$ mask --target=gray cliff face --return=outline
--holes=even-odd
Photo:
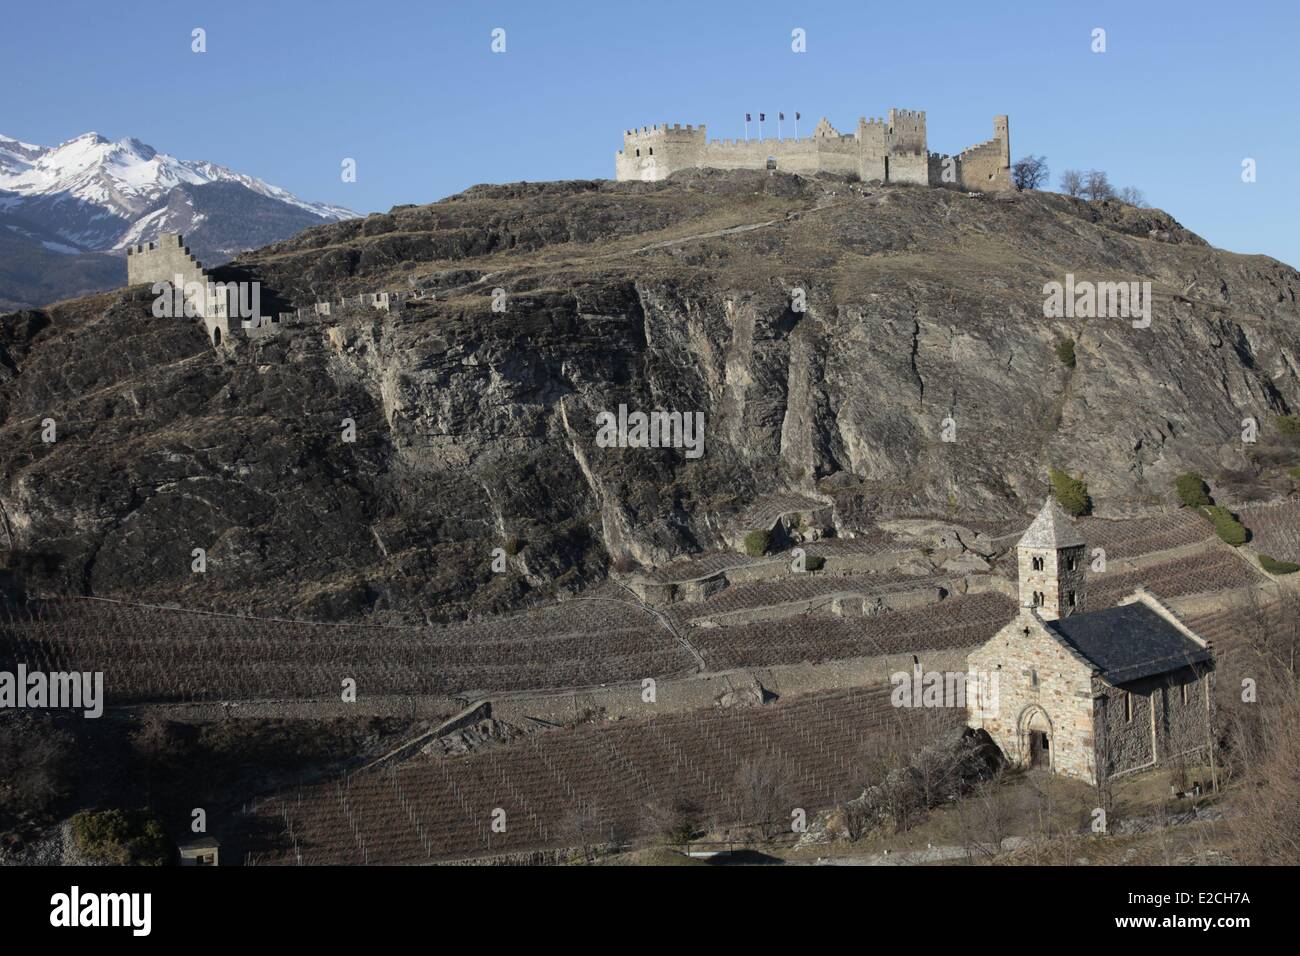
[[[1273,495],[1283,486],[1273,420],[1300,405],[1299,274],[1269,258],[1217,252],[1161,212],[1031,193],[998,199],[942,190],[700,171],[659,183],[566,183],[479,187],[443,202],[313,229],[234,263],[300,306],[327,296],[418,286],[436,298],[400,313],[337,318],[221,355],[192,324],[152,318],[144,290],[112,294],[0,319],[0,499],[13,540],[10,561],[43,586],[100,594],[167,594],[175,602],[337,616],[379,613],[429,620],[485,611],[596,582],[620,554],[649,564],[722,543],[736,516],[765,495],[796,491],[834,501],[840,533],[868,530],[879,517],[1012,518],[1041,499],[1049,465],[1084,474],[1099,513],[1119,514],[1171,502],[1172,477],[1192,468],[1219,482],[1222,500]],[[1152,325],[1138,330],[1126,319],[1043,319],[1043,285],[1075,279],[1152,282]],[[596,415],[620,408],[704,413],[704,457],[691,461],[681,449],[598,448]],[[1260,421],[1260,443],[1242,445],[1242,419]],[[191,548],[207,548],[207,573],[191,573]],[[1056,343],[1075,339],[1075,367],[1057,358]],[[41,442],[40,420],[60,422],[57,443]],[[507,549],[508,574],[490,570],[495,547]],[[340,440],[343,418],[357,422],[355,443]],[[506,311],[492,311],[493,289],[505,290]]]

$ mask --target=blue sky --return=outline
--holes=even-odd
[[[1066,167],[1105,169],[1116,185],[1131,185],[1212,243],[1235,251],[1265,253],[1300,267],[1300,197],[1289,166],[1300,153],[1295,50],[1300,39],[1300,2],[1275,0],[1233,5],[1205,2],[1017,2],[890,4],[871,2],[683,2],[633,3],[273,0],[202,3],[155,0],[7,3],[0,46],[10,86],[0,110],[0,134],[50,145],[93,129],[113,139],[131,135],[181,158],[211,160],[281,185],[307,199],[339,203],[364,212],[437,199],[479,182],[610,177],[623,128],[660,122],[707,123],[714,137],[739,136],[744,112],[802,111],[804,136],[822,114],[846,132],[860,115],[883,115],[891,106],[927,110],[930,149],[948,153],[989,138],[994,113],[1010,114],[1013,156],[1045,153],[1055,176]],[[793,28],[807,30],[807,53],[790,52]],[[190,52],[194,27],[207,30],[207,53]],[[506,30],[506,53],[491,53],[491,30]],[[357,160],[357,182],[341,181],[343,158]],[[1107,31],[1107,52],[1091,52],[1091,31]],[[1257,182],[1241,182],[1241,162],[1256,159]]]

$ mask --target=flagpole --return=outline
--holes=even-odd
[[[778,115],[778,140],[783,139],[782,128],[783,113],[779,112]]]
[[[750,114],[746,113],[745,116],[744,131],[744,135],[745,141],[748,141],[748,126],[749,122]]]
[[[761,142],[763,139],[763,122],[765,117],[764,113],[760,112],[759,125],[759,141]]]
[[[798,122],[800,117],[800,113],[796,111],[795,115],[795,119],[796,141],[799,137]]]

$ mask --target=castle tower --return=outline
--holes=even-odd
[[[999,143],[1001,167],[1009,169],[1011,165],[1009,137],[1009,119],[1007,115],[999,115],[994,117],[994,140]]]
[[[1057,620],[1083,609],[1085,580],[1086,544],[1058,503],[1050,497],[1017,544],[1020,606],[1037,608],[1038,615],[1045,620]]]
[[[624,148],[617,153],[615,159],[617,180],[660,181],[678,170],[702,165],[707,138],[706,125],[696,126],[664,123],[657,125],[624,131]]]

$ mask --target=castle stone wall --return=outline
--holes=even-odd
[[[181,276],[183,284],[193,282],[206,283],[207,275],[198,261],[184,244],[182,236],[178,234],[162,235],[158,242],[133,246],[128,251],[128,285],[149,284],[160,282],[174,282],[177,275]]]
[[[411,303],[425,300],[424,291],[381,291],[340,298],[337,302],[317,302],[311,307],[273,314],[261,314],[259,301],[251,295],[245,300],[241,294],[241,284],[216,282],[190,252],[180,234],[165,234],[157,242],[133,246],[128,251],[128,281],[129,285],[165,283],[172,287],[179,281],[182,288],[196,283],[202,290],[202,299],[187,298],[193,313],[201,316],[207,337],[217,346],[231,346],[234,337],[257,339],[275,335],[290,324],[301,324],[334,314],[340,316],[399,311]]]
[[[952,158],[953,175],[945,179],[940,175],[942,158],[928,152],[925,112],[891,108],[887,118],[859,118],[854,134],[841,134],[824,118],[818,123],[811,137],[708,141],[706,127],[661,124],[625,131],[623,147],[615,156],[617,180],[658,181],[686,168],[767,169],[771,159],[778,170],[803,174],[826,172],[857,176],[862,180],[937,186],[947,184],[972,190],[993,191],[1010,188],[1009,135],[1007,116],[994,119],[994,138]]]
[[[994,122],[994,138],[960,153],[961,181],[963,187],[969,190],[1011,189],[1009,133],[1009,125],[1007,116],[997,116]]]
[[[908,183],[925,186],[930,184],[928,155],[923,153],[897,153],[887,157],[887,181],[895,183]]]

